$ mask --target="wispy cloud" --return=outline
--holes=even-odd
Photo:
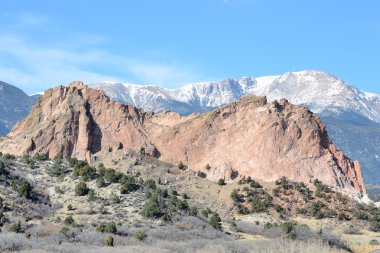
[[[139,83],[164,85],[168,87],[178,86],[191,81],[198,80],[202,78],[195,69],[190,66],[174,63],[165,63],[152,61],[125,56],[120,56],[105,50],[103,44],[106,40],[102,36],[81,34],[75,37],[75,46],[69,41],[58,41],[44,45],[25,34],[14,32],[18,30],[22,31],[25,26],[44,26],[44,20],[40,18],[26,15],[23,19],[12,26],[20,29],[13,29],[11,33],[9,29],[0,28],[2,35],[0,38],[0,80],[16,85],[21,88],[30,93],[41,91],[53,86],[60,84],[67,84],[74,80],[81,80],[87,83],[101,82],[105,80],[120,81]]]

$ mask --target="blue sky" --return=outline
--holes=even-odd
[[[73,80],[82,80],[86,82],[95,82],[109,80],[146,84],[156,84],[168,87],[178,87],[190,82],[219,80],[244,76],[259,76],[279,74],[289,71],[312,69],[326,71],[366,91],[380,93],[380,14],[380,1],[374,0],[186,0],[102,0],[49,1],[45,0],[0,0],[0,80],[16,85],[29,93],[37,92],[58,84],[66,84]]]

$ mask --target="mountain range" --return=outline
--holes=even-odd
[[[334,76],[320,71],[303,71],[299,72],[290,72],[280,75],[254,78],[246,77],[235,79],[228,79],[218,82],[210,82],[192,83],[176,89],[169,89],[154,85],[142,85],[111,82],[103,82],[90,85],[104,91],[112,100],[131,104],[146,111],[152,111],[159,113],[168,110],[180,113],[182,115],[205,112],[222,106],[234,101],[247,94],[264,95],[271,101],[276,99],[285,98],[295,104],[307,106],[310,110],[318,114],[326,125],[330,136],[335,144],[347,155],[352,159],[360,161],[364,174],[364,178],[367,183],[380,183],[379,177],[380,159],[380,112],[380,95],[364,92]],[[28,114],[39,95],[29,96],[19,89],[7,83],[0,82],[0,135],[7,134],[16,121],[23,119]]]
[[[285,98],[292,103],[305,106],[319,115],[326,124],[329,134],[336,145],[351,158],[359,160],[362,165],[366,182],[373,183],[379,183],[380,153],[380,102],[380,95],[364,92],[336,77],[327,73],[319,71],[303,71],[299,72],[290,72],[275,76],[268,76],[255,78],[245,77],[237,79],[228,79],[218,82],[210,82],[192,83],[176,89],[169,89],[153,85],[141,85],[112,82],[106,82],[90,84],[94,87],[105,91],[107,95],[116,101],[131,104],[146,111],[162,112],[166,110],[174,111],[184,115],[204,112],[227,104],[234,101],[247,94],[266,96],[269,101]]]
[[[271,182],[283,177],[309,184],[317,179],[328,185],[353,196],[362,196],[366,194],[359,162],[350,160],[332,143],[320,118],[303,106],[296,106],[283,99],[269,103],[265,96],[246,95],[237,101],[205,113],[182,116],[173,112],[166,112],[159,114],[145,112],[131,105],[113,101],[101,90],[90,88],[81,82],[74,82],[68,86],[62,86],[49,89],[37,102],[28,116],[16,124],[8,135],[0,139],[0,152],[20,156],[25,155],[47,154],[51,159],[58,156],[63,158],[74,157],[93,163],[110,153],[116,154],[121,152],[120,158],[129,152],[138,152],[171,164],[183,164],[191,170],[207,174],[207,179],[217,182],[220,179],[231,182],[238,178],[249,177]]]
[[[21,90],[7,83],[0,81],[0,135],[4,135],[8,133],[16,122],[22,119],[27,116],[36,100],[38,99],[39,95],[29,96]]]

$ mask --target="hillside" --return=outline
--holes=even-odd
[[[301,252],[305,249],[317,253],[348,252],[363,253],[375,248],[378,242],[379,212],[377,208],[357,203],[318,181],[309,186],[283,178],[275,182],[269,183],[248,177],[227,185],[219,184],[206,179],[201,175],[185,168],[162,162],[147,155],[132,152],[124,153],[121,149],[106,154],[91,167],[85,162],[73,158],[63,159],[57,157],[50,161],[44,153],[33,156],[14,157],[8,154],[0,155],[0,213],[1,219],[0,248],[1,252],[145,252],[216,252],[260,252]]]

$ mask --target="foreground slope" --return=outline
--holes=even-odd
[[[78,81],[66,87],[58,87],[48,90],[38,101],[27,118],[17,124],[8,136],[1,140],[0,149],[3,153],[24,154],[47,153],[51,158],[59,154],[64,157],[73,156],[94,161],[105,152],[116,150],[131,150],[145,152],[164,161],[174,163],[182,162],[194,171],[205,170],[206,164],[210,165],[208,179],[215,180],[222,178],[229,180],[239,176],[248,176],[269,181],[285,176],[291,179],[308,183],[317,178],[326,184],[340,189],[348,193],[365,194],[360,166],[358,162],[351,162],[329,139],[325,127],[317,116],[303,107],[293,105],[285,100],[268,104],[265,97],[249,96],[227,106],[204,114],[193,114],[187,117],[182,117],[178,114],[168,112],[158,115],[143,112],[133,106],[111,101],[102,91],[91,89]]]

